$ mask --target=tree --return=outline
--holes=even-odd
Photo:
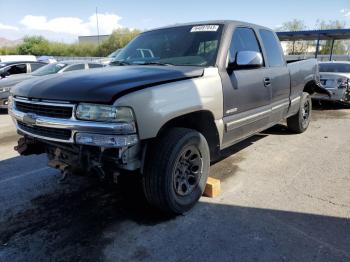
[[[131,30],[124,28],[126,29],[119,29],[115,31],[104,41],[99,48],[97,44],[88,44],[90,43],[82,44],[77,43],[69,44],[49,41],[41,36],[28,36],[24,38],[22,43],[15,47],[4,47],[0,48],[0,54],[11,54],[32,55],[39,56],[43,55],[62,56],[106,56],[116,50],[122,48],[131,41],[134,37],[138,35],[141,31],[137,30]]]
[[[139,34],[140,34],[141,31],[137,30],[132,30],[125,28],[123,29],[118,29],[113,32],[107,39],[103,41],[100,47],[100,50],[101,56],[106,56],[114,51],[115,51],[122,48],[127,44],[135,37]]]
[[[30,37],[26,37],[23,39],[23,43],[20,44],[17,48],[19,54],[22,55],[38,55],[47,54],[49,50],[49,41],[44,38],[45,37],[39,36],[32,36]]]
[[[346,27],[346,23],[344,21],[334,20],[324,21],[326,20],[317,20],[316,23],[316,27],[318,30],[337,29],[342,29]],[[348,43],[344,42],[346,41],[336,40],[335,42],[334,40],[333,54],[344,54],[346,53],[348,48],[349,48]],[[332,40],[326,40],[320,51],[320,54],[331,54]]]
[[[303,20],[294,19],[290,21],[288,21],[283,23],[282,26],[277,29],[279,31],[299,31],[307,29],[307,27]]]
[[[289,54],[302,54],[307,53],[311,44],[309,41],[292,41],[287,43],[285,47],[286,49],[285,51]],[[308,28],[307,27],[303,20],[294,19],[290,21],[288,21],[283,23],[282,26],[277,29],[279,31],[300,31],[305,30]]]

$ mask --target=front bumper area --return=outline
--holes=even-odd
[[[8,107],[8,102],[9,92],[3,92],[1,93],[0,94],[0,109],[7,109]]]
[[[327,88],[327,89],[331,94],[331,96],[320,94],[317,93],[312,96],[313,99],[321,100],[332,101],[337,102],[337,101],[341,102],[345,102],[350,101],[349,90],[348,92],[347,88]]]
[[[76,119],[74,114],[75,106],[76,105],[63,103],[64,104],[46,102],[18,100],[14,98],[9,108],[9,113],[12,117],[19,132],[32,137],[50,141],[73,144],[81,144],[90,145],[108,148],[119,148],[134,145],[138,143],[138,138],[136,133],[128,133],[124,130],[130,130],[130,126],[126,125],[135,125],[132,123],[114,123],[104,122],[84,121]],[[27,103],[31,106],[52,106],[72,109],[72,115],[69,119],[50,117],[21,111],[16,108],[16,102],[18,101]]]

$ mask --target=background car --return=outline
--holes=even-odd
[[[74,71],[79,70],[84,70],[103,67],[103,65],[99,63],[82,61],[64,61],[56,63],[47,64],[39,69],[33,73],[29,74],[25,74],[15,75],[11,77],[4,79],[0,81],[0,109],[6,109],[8,104],[8,99],[11,88],[15,85],[25,80],[26,80],[51,74],[62,73]]]
[[[116,59],[117,55],[119,54],[122,49],[117,49],[117,50],[108,55],[106,58],[99,59],[98,61],[105,66],[109,65],[112,61]]]
[[[43,62],[27,61],[12,61],[10,62],[1,62],[0,65],[0,79],[3,79],[12,75],[21,74],[26,74],[31,73],[44,66],[48,64]]]
[[[54,63],[58,61],[52,56],[40,56],[37,60],[41,62],[50,63]]]
[[[331,94],[331,96],[325,96],[318,94],[313,96],[314,99],[323,100],[333,101],[338,102],[345,104],[350,105],[350,62],[336,61],[331,62],[319,62],[320,79],[321,83]]]
[[[30,61],[34,62],[38,60],[37,59],[34,55],[0,55],[0,62],[5,62],[22,61]]]

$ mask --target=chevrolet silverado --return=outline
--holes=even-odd
[[[145,195],[150,204],[168,213],[178,214],[188,211],[200,198],[205,187],[211,161],[219,158],[222,150],[286,119],[289,129],[296,133],[302,133],[308,128],[312,110],[310,94],[325,91],[319,86],[318,65],[314,59],[286,64],[277,35],[269,28],[238,21],[211,21],[178,25],[151,30],[140,34],[119,53],[114,67],[46,76],[18,84],[11,91],[9,111],[21,136],[17,149],[22,155],[47,153],[50,166],[60,169],[63,174],[79,172],[97,174],[102,177],[117,177],[122,173],[134,172],[141,176]],[[149,50],[153,55],[140,55],[139,50]]]

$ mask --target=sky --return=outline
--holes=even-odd
[[[123,1],[119,0],[61,0],[57,1],[31,0],[18,0],[14,1],[0,0],[0,36],[14,41],[26,35],[41,35],[51,40],[67,42],[76,42],[79,35],[97,35],[95,10],[97,6],[100,34],[110,34],[115,28],[133,28],[144,30],[177,23],[219,19],[225,19],[240,20],[258,24],[274,29],[282,25],[282,23],[296,18],[304,21],[309,28],[313,29],[317,19],[328,20],[338,20],[345,21],[350,29],[350,0],[244,0],[219,0],[213,1],[203,0],[199,1],[181,0],[168,1],[164,0]]]

